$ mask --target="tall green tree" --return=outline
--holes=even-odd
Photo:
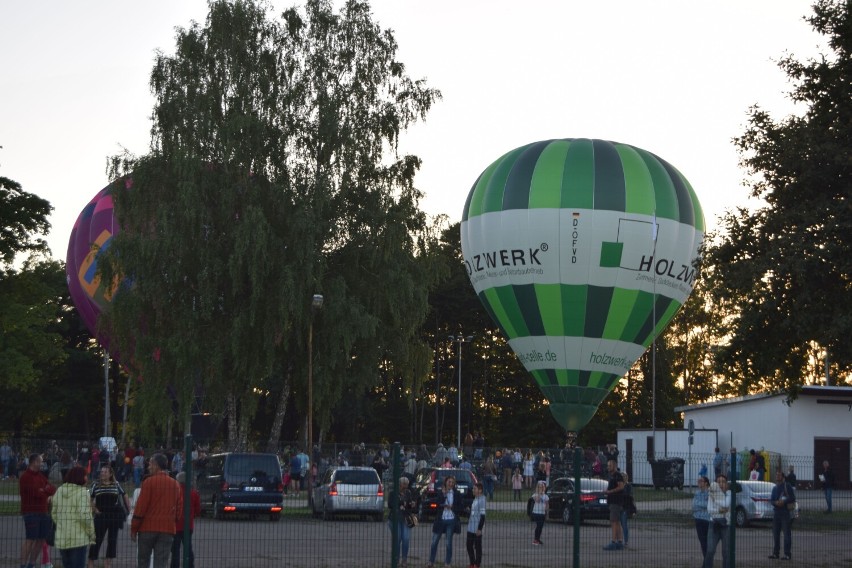
[[[50,228],[48,217],[53,208],[48,201],[36,195],[24,191],[19,183],[6,177],[0,176],[0,264],[7,266],[13,262],[16,255],[20,253],[44,253],[49,251],[43,236],[47,234]]]
[[[852,319],[849,308],[852,304],[852,161],[849,156],[852,143],[852,4],[846,0],[818,0],[808,21],[826,39],[831,52],[813,60],[800,61],[789,55],[779,62],[793,85],[790,97],[803,111],[776,121],[758,105],[750,109],[748,129],[735,141],[751,180],[751,195],[764,201],[758,210],[738,209],[722,217],[722,238],[710,248],[709,262],[719,283],[713,292],[723,315],[727,341],[718,351],[718,370],[723,375],[742,382],[742,390],[783,389],[793,393],[801,384],[823,380],[826,360],[832,377],[847,379],[852,368]]]
[[[116,171],[131,175],[115,186],[116,210],[123,230],[107,255],[102,276],[125,281],[114,301],[107,322],[142,382],[137,404],[143,422],[155,426],[174,403],[162,394],[169,391],[183,417],[201,400],[205,410],[228,414],[230,447],[242,446],[257,406],[264,398],[275,405],[270,445],[275,445],[286,409],[295,407],[304,425],[307,402],[307,337],[313,323],[314,417],[318,430],[332,423],[331,411],[342,398],[358,396],[377,383],[379,362],[389,362],[409,384],[428,371],[428,350],[415,335],[425,314],[428,288],[433,281],[426,216],[418,208],[421,195],[412,182],[421,160],[395,151],[400,132],[425,115],[440,93],[406,74],[392,32],[379,28],[365,2],[349,1],[335,14],[329,1],[312,0],[271,20],[265,4],[248,1],[210,1],[207,22],[178,30],[175,55],[159,54],[150,79],[156,101],[150,153],[117,165]],[[313,314],[309,303],[314,292],[326,296],[323,308]]]

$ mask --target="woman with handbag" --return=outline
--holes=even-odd
[[[438,512],[432,527],[432,537],[429,561],[426,568],[433,568],[436,557],[438,546],[442,535],[446,535],[445,567],[451,566],[452,558],[452,547],[453,535],[461,532],[460,515],[464,507],[461,495],[455,487],[455,477],[447,476],[444,480],[442,491],[438,495]]]
[[[111,465],[102,465],[99,470],[99,477],[92,486],[90,495],[92,507],[94,512],[95,542],[89,549],[88,558],[88,568],[94,568],[94,564],[98,557],[100,548],[105,536],[107,537],[107,546],[104,564],[104,568],[110,568],[112,560],[116,557],[118,532],[123,527],[129,508],[128,498],[120,484],[116,480]]]
[[[407,559],[409,550],[410,536],[410,531],[417,523],[417,501],[409,486],[410,482],[408,477],[404,475],[399,479],[399,489],[397,519],[397,537],[399,541],[400,558],[399,567],[404,568],[407,566]],[[393,531],[393,515],[390,515],[388,521],[389,528]],[[394,499],[393,493],[391,493],[388,503],[392,503]]]
[[[85,469],[80,466],[73,466],[65,477],[65,482],[57,491],[52,500],[51,515],[56,526],[54,545],[59,550],[64,568],[84,568],[86,564],[86,553],[91,543],[95,542],[95,532],[89,495],[85,487],[87,479]]]

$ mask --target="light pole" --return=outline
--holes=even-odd
[[[324,298],[319,294],[313,294],[311,304],[311,311],[309,323],[308,352],[308,397],[307,454],[309,457],[309,486],[308,484],[309,498],[312,494],[313,480],[313,397],[312,345],[313,331],[313,321],[315,312],[322,307]]]
[[[457,427],[457,450],[461,452],[461,446],[462,442],[461,435],[461,397],[462,357],[461,348],[463,343],[472,342],[473,336],[451,335],[447,337],[452,341],[457,343],[458,359],[458,384]]]

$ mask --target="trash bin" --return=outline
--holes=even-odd
[[[651,462],[653,483],[654,489],[665,488],[673,488],[682,489],[684,484],[684,466],[685,460],[681,458],[667,458]]]

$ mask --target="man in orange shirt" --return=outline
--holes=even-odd
[[[149,460],[150,475],[142,482],[140,494],[135,505],[131,526],[131,539],[138,543],[137,568],[148,568],[152,553],[154,554],[154,568],[168,568],[176,525],[182,509],[182,497],[180,485],[168,475],[168,460],[164,454],[156,453]]]

